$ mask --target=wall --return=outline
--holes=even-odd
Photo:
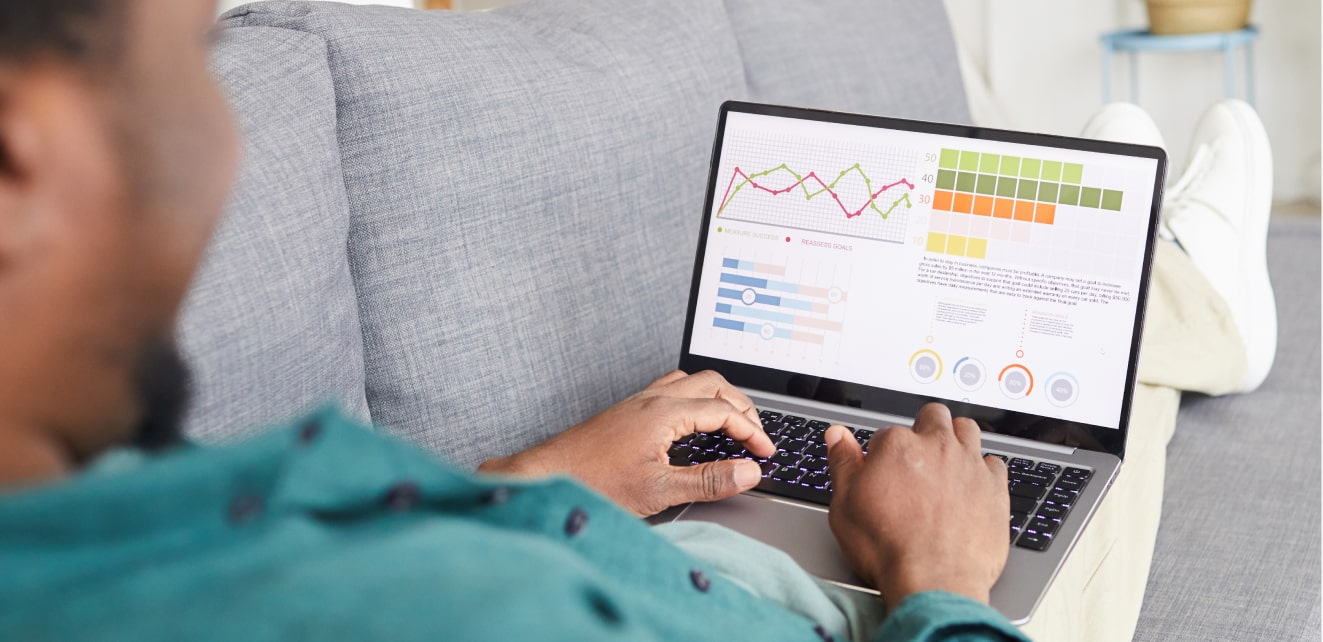
[[[993,2],[986,0],[945,0],[963,56],[972,102],[981,96],[985,102],[972,107],[989,124],[1068,135],[1076,133],[1102,100],[1100,34],[1111,29],[1145,27],[1145,10],[1138,0],[1110,0],[1103,2],[1044,0]],[[1320,199],[1320,4],[1318,0],[1280,0],[1256,2],[1251,17],[1262,33],[1255,49],[1256,103],[1274,148],[1275,198],[1278,202]],[[1177,172],[1188,159],[1188,142],[1201,109],[1224,95],[1221,53],[1143,53],[1139,63],[1139,104],[1151,113],[1163,131]],[[1128,60],[1120,56],[1114,58],[1113,99],[1128,98]]]

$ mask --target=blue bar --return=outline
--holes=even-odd
[[[800,287],[796,284],[774,281],[765,281],[764,287],[771,290],[790,293],[798,293]]]
[[[780,306],[792,309],[811,311],[813,308],[813,302],[781,298],[778,297]]]
[[[791,324],[794,318],[793,315],[786,314],[754,308],[736,308],[732,310],[732,315],[754,318],[769,321]]]
[[[742,300],[742,291],[725,288],[719,288],[717,295],[720,298],[726,298],[738,300]]]
[[[723,258],[722,268],[730,268],[739,269],[739,261],[735,259],[727,258]]]
[[[782,301],[780,297],[758,293],[755,293],[755,303],[761,303],[769,305],[777,306],[781,305]]]
[[[716,312],[720,313],[724,313],[728,314],[731,313],[731,308],[730,304],[720,303],[716,303]]]
[[[768,281],[764,279],[732,274],[723,272],[720,277],[720,281],[722,282],[746,286],[763,288],[768,287]]]
[[[714,327],[729,329],[739,331],[745,331],[746,324],[742,322],[730,319],[719,317],[714,317],[713,322]]]

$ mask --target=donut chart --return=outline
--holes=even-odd
[[[1034,384],[1033,376],[1030,370],[1022,364],[1015,363],[1005,366],[998,375],[999,387],[1005,396],[1012,399],[1023,399],[1029,396],[1032,392]]]

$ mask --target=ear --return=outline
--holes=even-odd
[[[115,186],[115,167],[110,158],[105,118],[99,109],[104,100],[82,75],[57,64],[40,62],[24,65],[0,66],[0,270],[37,251],[74,225],[83,214],[76,204],[90,196],[108,197]]]

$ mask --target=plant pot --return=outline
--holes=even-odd
[[[1230,31],[1241,29],[1248,24],[1251,0],[1146,0],[1151,32],[1158,35],[1168,35]]]

